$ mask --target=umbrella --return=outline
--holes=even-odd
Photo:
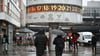
[[[56,29],[55,29],[51,30],[52,35],[53,34],[60,35],[65,35],[65,34],[62,30]]]
[[[68,33],[68,36],[72,36],[72,33]]]
[[[29,33],[33,32],[33,31],[27,28],[22,28],[18,30],[18,32],[23,33]]]

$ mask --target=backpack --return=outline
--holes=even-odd
[[[6,38],[2,38],[2,43],[6,43]]]

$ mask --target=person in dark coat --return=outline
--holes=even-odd
[[[9,45],[8,38],[8,37],[5,33],[2,39],[3,48],[3,52],[7,51],[6,52],[7,55],[8,47],[8,43]]]
[[[63,37],[62,39],[62,35],[58,35],[54,40],[53,43],[55,46],[55,50],[56,56],[62,56],[63,51],[64,47],[64,45],[65,39]]]
[[[94,33],[93,32],[92,41],[92,50],[95,54],[96,53],[96,49],[97,39]]]
[[[6,44],[10,43],[8,41],[8,36],[4,34],[3,38],[2,39],[2,44],[8,43]]]
[[[40,30],[36,36],[36,37],[34,41],[35,43],[34,42],[36,49],[36,56],[43,56],[46,49],[46,43],[48,40],[43,30]]]

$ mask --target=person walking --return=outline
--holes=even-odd
[[[34,42],[36,49],[36,56],[43,56],[46,49],[46,43],[48,40],[45,34],[44,30],[40,30],[36,36],[35,41],[34,39],[35,44]]]
[[[78,43],[77,39],[79,38],[79,34],[75,32],[73,33],[72,34],[73,37],[72,42],[74,46],[74,52],[77,50],[78,53],[78,47],[77,43]]]
[[[7,55],[8,49],[8,44],[9,44],[8,40],[8,36],[4,34],[3,38],[2,39],[3,49],[3,53],[6,53]]]
[[[69,43],[68,48],[69,46],[69,51],[72,51],[72,43],[73,45],[72,40],[72,33],[68,33],[67,38]]]
[[[96,53],[96,49],[97,39],[94,33],[93,32],[92,41],[92,49],[93,53]]]
[[[63,51],[65,44],[64,46],[65,39],[63,37],[62,39],[62,35],[58,35],[54,40],[53,43],[55,46],[55,52],[56,56],[62,56]]]

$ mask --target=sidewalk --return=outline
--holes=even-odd
[[[18,46],[11,44],[10,43],[8,52],[7,56],[36,56],[36,51],[34,46],[26,46],[28,47],[24,46]],[[91,47],[79,47],[78,53],[70,52],[69,52],[67,48],[67,51],[64,52],[62,56],[93,56],[92,52]],[[44,55],[49,56],[55,56],[55,52],[53,50],[51,53],[50,51],[48,55],[48,53]],[[2,49],[0,46],[0,56],[5,56],[2,52],[1,48]],[[96,56],[100,56],[100,53],[96,55]]]
[[[19,46],[11,44],[9,44],[8,54],[4,54],[2,50],[2,46],[0,46],[0,56],[6,56],[4,55],[9,56],[27,56],[31,55],[32,52],[32,56],[35,56],[36,55],[35,48],[36,47],[31,46],[33,47],[28,46],[30,47],[23,46]]]

